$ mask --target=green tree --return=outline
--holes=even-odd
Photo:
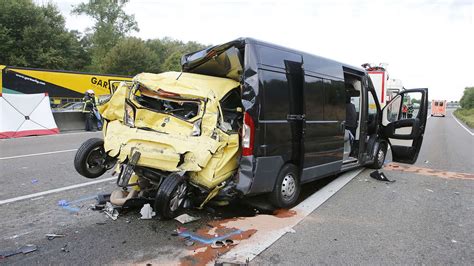
[[[80,41],[78,32],[68,31],[65,27],[65,20],[56,7],[56,6],[50,3],[44,6],[37,6],[30,0],[2,0],[0,3],[0,60],[1,64],[20,66],[57,69],[78,70],[82,69],[84,65],[88,63],[88,57],[86,52]]]
[[[137,38],[133,38],[124,38],[117,43],[106,56],[103,61],[103,72],[126,75],[135,75],[142,72],[150,72],[154,73],[159,72],[159,66],[157,63],[158,59],[155,53],[151,51],[151,49],[146,46],[145,42]]]
[[[182,55],[203,49],[208,46],[199,43],[190,41],[191,42],[183,43],[182,41],[176,40],[168,37],[164,37],[166,38],[158,39],[148,40],[146,44],[157,56],[159,63],[160,67],[160,71],[180,71],[181,67],[180,62]]]
[[[465,109],[469,109],[474,108],[474,87],[466,87],[463,94],[462,98],[460,99],[460,103],[461,107]]]
[[[91,45],[90,50],[92,54],[92,70],[102,71],[106,68],[103,65],[103,59],[107,54],[119,41],[130,33],[139,30],[138,25],[135,19],[134,15],[129,15],[124,12],[123,8],[130,0],[90,0],[86,3],[82,3],[74,7],[71,14],[90,16],[94,21],[94,25],[92,29],[88,29],[87,38]]]

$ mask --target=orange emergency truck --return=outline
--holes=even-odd
[[[446,115],[446,100],[432,100],[431,105],[431,116],[440,116],[445,117]]]

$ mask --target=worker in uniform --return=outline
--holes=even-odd
[[[83,111],[84,115],[85,113],[85,130],[88,131],[93,131],[94,129],[94,125],[95,116],[94,112],[95,104],[95,99],[94,94],[95,94],[93,90],[87,90],[83,99],[84,104]]]
[[[412,118],[413,116],[414,109],[413,104],[409,103],[411,104],[408,104],[407,109],[407,118]]]

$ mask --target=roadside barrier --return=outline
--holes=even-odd
[[[53,116],[58,127],[61,132],[64,131],[72,131],[85,130],[85,114],[80,111],[72,111],[68,112],[53,112]]]

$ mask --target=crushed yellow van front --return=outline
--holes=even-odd
[[[108,155],[116,158],[122,163],[127,162],[135,151],[140,151],[140,157],[136,165],[168,172],[185,172],[189,177],[190,182],[200,187],[211,190],[230,177],[238,167],[239,147],[239,136],[237,132],[229,130],[225,124],[219,103],[226,94],[239,86],[238,82],[228,79],[188,73],[168,72],[159,74],[142,73],[135,77],[132,86],[122,83],[109,101],[99,109],[107,122],[104,128],[104,148]]]

